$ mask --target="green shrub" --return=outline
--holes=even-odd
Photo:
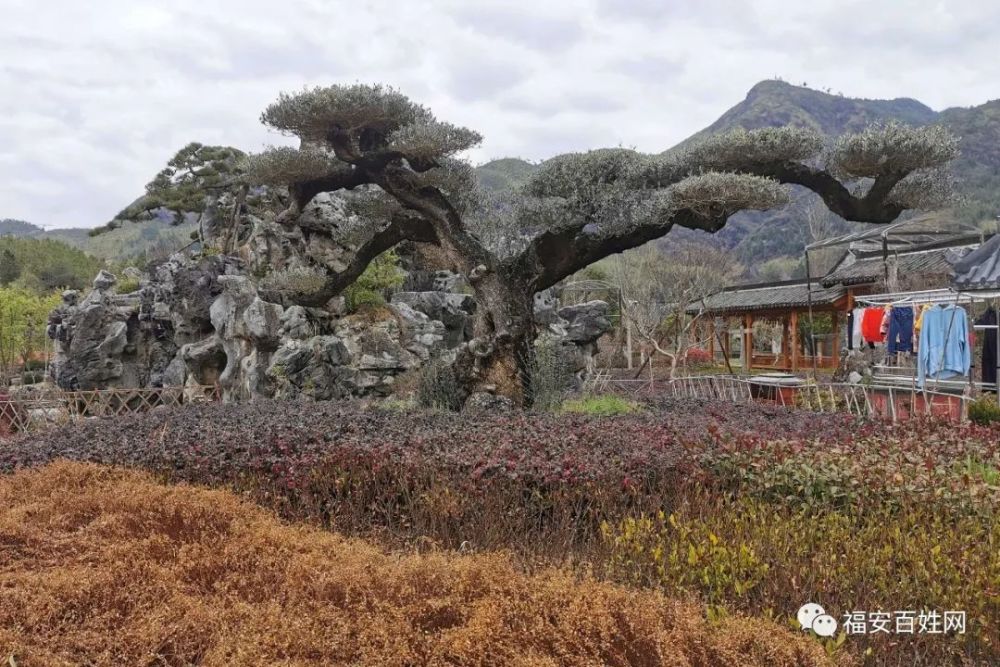
[[[440,359],[436,359],[422,366],[419,374],[416,395],[416,401],[419,406],[439,410],[459,411],[463,403],[463,397],[457,377],[451,365]]]
[[[838,621],[849,611],[964,610],[967,614],[966,634],[909,636],[906,643],[892,645],[892,636],[850,636],[845,648],[860,655],[871,648],[872,664],[999,664],[1000,638],[996,623],[1000,609],[1000,516],[980,517],[953,514],[944,507],[915,504],[903,512],[871,509],[870,513],[793,510],[774,503],[751,499],[727,500],[694,493],[667,515],[628,517],[613,525],[604,524],[602,533],[608,550],[606,575],[614,579],[659,588],[675,595],[697,594],[719,615],[741,612],[782,620],[795,627],[795,611],[807,600],[822,604]]]
[[[381,254],[375,258],[353,284],[346,288],[343,293],[346,308],[349,313],[356,312],[365,307],[376,307],[384,305],[385,301],[383,296],[384,292],[402,284],[405,276],[399,265],[399,258],[394,251],[390,250]]]
[[[935,420],[919,420],[897,425],[855,422],[842,415],[838,417],[848,429],[831,438],[833,432],[816,430],[812,439],[797,440],[776,434],[718,435],[714,445],[703,452],[701,461],[713,486],[727,494],[749,496],[795,508],[820,511],[826,509],[865,513],[874,510],[904,511],[915,503],[940,505],[953,513],[990,514],[1000,500],[1000,486],[986,482],[990,475],[970,474],[968,460],[975,462],[979,469],[1000,469],[1000,423],[989,426],[961,425]]]
[[[116,283],[115,288],[117,294],[130,294],[140,290],[140,280],[136,278],[122,278]]]
[[[24,365],[24,371],[44,371],[47,365],[45,359],[28,359]]]
[[[971,478],[979,480],[988,485],[993,486],[1000,487],[1000,469],[986,463],[976,460],[969,456],[959,467],[959,472]]]
[[[420,407],[415,400],[410,399],[388,398],[379,402],[375,405],[376,409],[382,410],[394,413],[407,413],[415,410]]]
[[[998,405],[995,398],[988,396],[983,396],[970,402],[968,406],[968,418],[975,424],[984,426],[993,423],[1000,423],[1000,405]]]
[[[712,609],[722,609],[736,599],[742,599],[767,575],[769,567],[744,540],[729,544],[721,541],[704,522],[693,521],[660,511],[655,517],[626,518],[614,530],[606,523],[602,524],[602,536],[613,546],[607,565],[618,577],[637,584],[669,588],[677,593],[699,593]]]
[[[588,414],[598,416],[609,416],[629,414],[639,412],[642,408],[639,404],[614,395],[600,395],[598,396],[588,396],[564,401],[561,406],[561,412]]]
[[[45,375],[44,371],[29,371],[22,373],[22,384],[35,384],[43,382],[45,379]]]
[[[344,293],[346,310],[350,313],[354,313],[366,308],[376,308],[385,305],[385,300],[381,293],[370,289],[360,288],[352,286],[348,288]]]

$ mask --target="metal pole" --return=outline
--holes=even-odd
[[[813,374],[815,380],[818,376],[818,367],[816,355],[816,344],[814,332],[813,309],[813,302],[811,292],[811,269],[808,249],[805,250],[805,267],[807,275],[807,297],[808,305],[810,350],[812,358]]]
[[[994,296],[993,303],[994,316],[996,329],[994,330],[996,347],[996,361],[997,367],[995,377],[994,389],[996,390],[997,403],[1000,405],[1000,310],[998,310],[998,299]]]

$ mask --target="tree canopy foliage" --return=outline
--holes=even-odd
[[[111,221],[168,215],[177,224],[189,214],[206,212],[221,192],[265,187],[270,201],[283,208],[272,221],[298,227],[306,207],[321,193],[338,193],[346,202],[351,225],[310,225],[308,233],[332,235],[355,251],[346,267],[304,266],[277,290],[262,280],[261,295],[276,301],[320,307],[355,283],[371,263],[402,241],[437,245],[449,268],[466,276],[477,297],[473,339],[463,359],[464,373],[491,387],[503,372],[497,366],[516,367],[522,378],[530,362],[534,325],[531,297],[598,260],[660,238],[676,226],[715,232],[738,210],[766,210],[787,202],[786,184],[800,185],[818,194],[828,208],[849,221],[889,223],[907,209],[939,206],[951,193],[945,166],[957,155],[957,141],[940,127],[915,128],[890,121],[830,141],[813,131],[800,128],[737,129],[658,155],[621,148],[600,149],[554,157],[540,165],[523,184],[505,189],[483,187],[461,153],[481,143],[479,133],[437,119],[431,111],[388,86],[355,84],[315,88],[281,96],[260,115],[263,124],[300,140],[298,148],[276,147],[248,157],[234,149],[191,144],[180,151],[147,187],[147,194]],[[234,207],[233,225],[241,207]]]
[[[15,372],[16,368],[24,364],[36,354],[42,351],[47,340],[45,332],[48,315],[60,302],[60,297],[56,292],[42,295],[22,287],[0,287],[0,381],[5,381]],[[6,382],[0,382],[1,387]]]
[[[0,236],[0,286],[15,284],[37,293],[47,293],[60,288],[82,289],[88,285],[101,267],[101,262],[79,250],[57,240]]]
[[[214,198],[239,181],[239,168],[245,155],[237,149],[225,146],[207,146],[193,141],[177,152],[146,187],[146,193],[120,212],[105,225],[94,229],[91,233],[95,235],[117,228],[124,222],[149,220],[159,215],[178,226],[188,220],[187,215],[203,213],[211,204]]]

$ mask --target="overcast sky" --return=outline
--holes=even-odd
[[[773,0],[536,0],[532,2],[328,0],[213,0],[183,1],[101,0],[91,3],[63,0],[0,0],[0,215],[52,226],[93,226],[106,221],[136,196],[175,151],[191,140],[252,150],[286,139],[259,126],[259,113],[279,92],[343,82],[387,82],[433,110],[439,118],[471,127],[485,135],[484,145],[470,156],[476,162],[506,156],[540,159],[562,152],[617,144],[659,152],[712,122],[760,80],[776,76],[857,97],[914,97],[936,109],[979,104],[1000,95],[1000,2],[968,2],[815,0],[801,3]]]

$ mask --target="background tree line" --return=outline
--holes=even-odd
[[[0,386],[6,386],[10,379],[18,376],[36,361],[42,364],[47,342],[45,329],[49,312],[59,304],[61,291],[65,289],[82,289],[88,286],[102,266],[102,262],[58,240],[0,236]],[[27,379],[39,379],[33,376]]]

